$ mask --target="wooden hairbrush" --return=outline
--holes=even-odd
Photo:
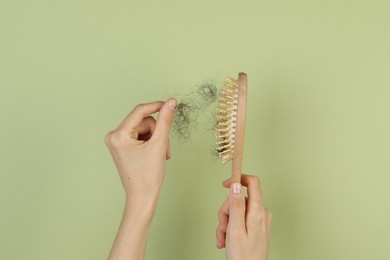
[[[221,89],[216,114],[216,127],[217,149],[218,155],[221,159],[223,164],[231,160],[232,160],[232,169],[231,182],[241,182],[241,174],[243,154],[245,123],[246,110],[247,88],[247,75],[244,73],[239,73],[238,79],[227,76]]]

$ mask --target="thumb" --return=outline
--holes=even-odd
[[[155,131],[151,139],[160,140],[158,141],[164,142],[168,139],[172,121],[173,119],[174,113],[176,106],[176,101],[173,97],[164,103],[158,114]]]
[[[241,183],[233,183],[230,187],[229,202],[229,230],[234,229],[236,233],[237,232],[246,232],[245,215],[246,206],[244,193],[243,192]]]

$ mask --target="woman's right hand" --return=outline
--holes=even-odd
[[[259,179],[255,176],[242,174],[241,183],[231,183],[229,179],[223,182],[224,187],[230,188],[229,196],[219,210],[218,215],[219,224],[216,231],[217,243],[218,248],[226,247],[226,260],[267,260],[271,226],[272,216],[271,212],[264,208]],[[246,199],[242,186],[247,187],[248,196]]]

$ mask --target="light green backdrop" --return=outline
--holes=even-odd
[[[165,99],[210,77],[220,81],[227,74],[234,76],[242,70],[249,75],[249,90],[244,172],[258,175],[262,180],[265,202],[274,215],[270,260],[343,260],[390,259],[390,103],[390,5],[388,1],[333,0],[329,1],[290,0],[260,1],[84,1],[76,0],[58,1],[40,0],[30,1],[0,0],[0,259],[106,259],[119,224],[124,201],[122,188],[113,163],[103,143],[104,134],[114,128],[137,103]],[[229,174],[229,169],[213,159],[209,153],[212,135],[200,129],[190,142],[183,145],[172,141],[172,157],[148,244],[147,259],[174,260],[224,259],[224,252],[215,248],[216,212],[227,194],[220,184]]]

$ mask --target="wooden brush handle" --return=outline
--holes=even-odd
[[[247,90],[248,85],[247,80],[247,75],[241,72],[238,76],[238,98],[237,119],[235,133],[234,152],[232,162],[232,171],[231,182],[241,182],[241,176],[243,153],[245,125],[246,110]]]

